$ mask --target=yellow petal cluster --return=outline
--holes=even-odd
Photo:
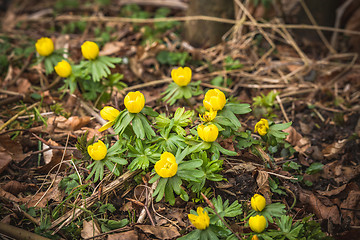
[[[114,122],[114,121],[119,114],[120,114],[119,110],[116,109],[110,106],[105,106],[100,112],[101,117],[104,119],[109,121],[98,130],[100,132],[101,132],[113,126]]]
[[[89,145],[87,149],[88,153],[93,160],[100,160],[104,159],[107,153],[107,148],[105,144],[100,140],[97,140],[99,141],[91,145]]]
[[[216,115],[217,115],[217,111],[215,111],[212,109],[209,110],[211,111],[206,111],[202,116],[199,114],[200,119],[205,122],[210,122],[215,119]]]
[[[203,103],[205,107],[208,111],[211,109],[215,111],[217,111],[222,110],[226,103],[226,99],[225,94],[221,91],[217,89],[210,89],[205,95],[205,99],[204,97]]]
[[[58,63],[54,68],[57,74],[61,77],[66,78],[70,76],[72,72],[72,70],[71,65],[65,60],[60,61],[62,62],[58,62]]]
[[[145,104],[145,98],[143,94],[141,92],[137,91],[135,92],[130,92],[125,96],[124,100],[124,104],[127,109],[130,113],[139,113],[143,108]]]
[[[174,82],[179,86],[185,86],[189,84],[191,80],[192,74],[192,72],[190,68],[188,67],[183,67],[185,68],[180,67],[176,69],[173,69],[171,72],[171,76]]]
[[[188,214],[188,217],[190,221],[196,228],[200,230],[204,230],[208,227],[210,223],[210,219],[207,212],[201,207],[199,207],[198,206],[197,211],[198,216],[193,214]]]
[[[260,233],[264,231],[267,225],[267,222],[265,217],[260,215],[255,215],[257,216],[250,217],[249,221],[249,225],[252,231],[257,232],[255,233]]]
[[[54,50],[54,45],[53,41],[49,38],[45,37],[41,37],[43,38],[38,39],[35,45],[36,49],[36,51],[40,54],[38,55],[45,56],[49,56]]]
[[[172,153],[168,152],[164,152],[161,156],[159,161],[157,161],[154,167],[157,174],[163,178],[167,178],[172,177],[177,173],[178,165],[176,162],[176,158],[175,157]]]
[[[256,124],[254,130],[254,131],[259,133],[262,136],[266,135],[269,129],[269,124],[267,120],[266,119],[262,119],[257,123]]]
[[[252,240],[258,240],[260,239],[256,236],[258,235],[254,235],[251,239]]]
[[[198,134],[201,139],[206,142],[213,142],[217,139],[219,132],[219,131],[216,125],[213,124],[205,125],[202,124],[198,126],[197,131]]]
[[[82,54],[85,59],[92,60],[96,59],[99,53],[99,49],[98,45],[94,42],[90,41],[86,41],[86,42],[82,44],[81,48]]]
[[[251,198],[251,205],[254,210],[260,212],[265,208],[266,204],[266,200],[262,195],[256,194]]]

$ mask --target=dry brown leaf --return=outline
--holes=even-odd
[[[16,197],[12,194],[6,191],[1,188],[0,189],[0,197],[4,198],[17,203],[21,201],[20,199]]]
[[[131,70],[135,75],[137,77],[141,79],[142,79],[144,71],[142,64],[140,63],[138,58],[137,57],[133,57],[129,59],[129,65]]]
[[[360,166],[353,166],[355,167],[347,166],[343,166],[341,161],[335,161],[325,165],[323,168],[323,172],[321,175],[323,178],[336,180],[335,181],[338,183],[347,183],[352,179],[356,177],[360,174]]]
[[[91,118],[88,116],[81,117],[75,116],[73,116],[67,119],[65,117],[61,116],[53,116],[48,118],[47,123],[48,126],[44,129],[46,130],[44,131],[55,132],[76,131],[84,127],[89,123]]]
[[[341,186],[332,190],[328,191],[319,191],[319,190],[316,192],[324,196],[332,196],[337,195],[343,191],[347,186],[347,184],[345,184]]]
[[[23,151],[21,143],[17,140],[11,140],[10,136],[6,134],[2,134],[4,135],[0,135],[0,152],[2,151],[1,149],[4,148],[7,153],[11,155],[12,160],[13,160],[17,163],[21,162],[22,161],[28,156],[30,155],[30,153],[24,154],[23,155]]]
[[[134,230],[129,231],[120,233],[117,233],[109,235],[108,236],[107,240],[138,240],[138,236],[136,231]]]
[[[140,229],[144,232],[148,234],[151,234],[160,239],[172,239],[177,237],[181,235],[180,234],[177,229],[176,227],[172,226],[166,227],[160,226],[142,225],[136,225],[135,227]]]
[[[44,157],[45,165],[37,168],[35,168],[35,170],[41,173],[47,174],[50,171],[57,171],[58,167],[60,166],[59,164],[61,161],[63,157],[63,150],[55,149],[51,149],[51,150],[44,152]],[[55,146],[59,146],[59,144],[51,139],[47,140],[48,145],[44,144],[44,146]],[[66,157],[66,159],[70,158],[70,151],[66,151],[64,158],[65,159]],[[60,170],[64,170],[66,166],[63,163]]]
[[[270,189],[268,178],[269,178],[269,174],[265,171],[258,171],[258,175],[256,181],[259,188],[259,192],[264,196],[268,204],[272,203],[271,202],[271,194],[272,196]]]
[[[12,194],[16,195],[21,192],[26,190],[28,188],[28,184],[27,184],[23,182],[21,183],[17,181],[13,180],[5,184],[2,188],[6,191]]]
[[[333,205],[327,206],[317,197],[310,191],[305,190],[301,190],[300,192],[299,190],[299,199],[301,203],[309,205],[311,209],[319,219],[331,219],[331,221],[335,224],[339,224],[341,223],[341,219],[339,210],[337,206]]]
[[[12,160],[12,156],[2,147],[0,145],[0,173],[1,173],[5,170]]]
[[[169,218],[177,219],[176,220],[179,226],[184,227],[186,227],[186,225],[184,221],[183,222],[184,217],[185,219],[183,211],[179,209],[173,209],[173,207],[168,215]]]
[[[17,91],[18,93],[22,93],[25,94],[29,92],[31,87],[31,83],[26,79],[24,78],[20,78],[16,81],[17,87]]]
[[[41,208],[43,208],[47,206],[47,202],[50,200],[58,201],[59,202],[63,199],[64,193],[60,191],[58,187],[59,183],[62,179],[62,177],[58,176],[57,176],[55,181],[53,185],[49,190],[44,197],[42,196],[46,193],[44,192],[38,192],[37,194],[29,196],[26,197],[21,199],[22,202],[27,203],[27,207],[29,208],[31,207],[35,207],[35,205],[41,198],[41,200],[37,205],[36,207]],[[53,178],[56,176],[52,173],[51,178]]]
[[[118,42],[110,42],[106,43],[102,49],[99,53],[100,56],[106,56],[111,55],[118,52],[123,48],[125,47],[125,43],[120,41],[116,41]]]
[[[99,228],[95,222],[91,220],[89,221],[84,220],[83,223],[83,229],[81,231],[81,236],[83,239],[90,238],[96,236],[100,234],[100,232]]]
[[[337,157],[340,152],[344,147],[348,141],[348,139],[344,139],[333,143],[325,147],[322,152],[325,158],[329,159]]]
[[[352,225],[359,226],[360,222],[360,220],[356,215],[357,210],[359,210],[360,204],[360,191],[350,191],[346,200],[341,203],[341,210],[343,218],[344,218],[347,216],[351,218],[351,221]]]
[[[297,151],[301,153],[303,153],[311,146],[310,141],[306,138],[305,138],[299,133],[291,126],[290,127],[282,131],[289,133],[286,138],[285,140],[295,147],[293,148]]]

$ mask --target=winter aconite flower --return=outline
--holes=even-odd
[[[265,217],[260,215],[255,215],[257,216],[250,217],[249,221],[249,225],[252,231],[257,232],[255,233],[260,233],[264,231],[267,225],[267,222]]]
[[[171,76],[174,82],[179,86],[185,86],[189,84],[191,80],[192,72],[190,68],[188,67],[183,67],[185,68],[180,67],[176,69],[173,69],[171,72]]]
[[[95,42],[87,41],[86,42],[82,44],[81,48],[82,54],[85,59],[92,60],[96,59],[99,53],[99,49],[98,45]]]
[[[260,212],[264,209],[266,205],[266,201],[265,199],[262,195],[256,194],[251,198],[251,205],[254,210]]]
[[[204,105],[207,110],[214,109],[212,110],[217,111],[222,110],[225,105],[226,101],[226,99],[225,94],[221,91],[217,89],[210,89],[205,95],[203,102]]]
[[[178,165],[176,162],[175,156],[172,153],[168,152],[164,152],[161,156],[159,161],[157,161],[154,167],[157,174],[163,178],[167,178],[172,177],[177,173]]]
[[[137,91],[135,92],[130,92],[125,96],[124,100],[124,104],[127,109],[130,113],[139,113],[143,108],[145,104],[145,98],[143,94],[141,92]]]
[[[36,51],[40,54],[38,55],[45,56],[49,56],[54,50],[54,46],[53,41],[49,38],[45,37],[41,37],[43,38],[38,39],[35,45],[36,49]]]
[[[109,121],[98,130],[99,131],[101,132],[113,126],[114,122],[114,121],[119,114],[120,114],[119,110],[118,110],[114,108],[109,106],[105,106],[100,112],[101,117],[104,119]]]
[[[207,212],[201,207],[199,207],[198,206],[197,211],[198,216],[193,214],[188,214],[188,217],[190,221],[196,228],[200,230],[204,230],[208,227],[210,223],[210,219]]]
[[[89,145],[87,149],[88,153],[93,160],[100,160],[104,159],[107,153],[107,148],[105,144],[100,140],[99,141],[91,145]]]
[[[217,111],[215,111],[212,109],[209,110],[211,111],[207,111],[201,116],[200,114],[199,116],[202,121],[206,122],[210,122],[215,119],[216,115],[217,115]]]
[[[213,142],[217,139],[219,132],[219,131],[216,125],[212,124],[206,126],[202,124],[198,126],[197,131],[198,134],[201,139],[206,142]]]
[[[66,78],[70,76],[72,72],[72,70],[71,65],[65,60],[63,60],[57,64],[54,68],[57,74],[61,77]]]
[[[254,235],[251,239],[252,240],[258,240],[260,239],[256,236],[258,235]]]
[[[262,136],[266,135],[269,129],[269,125],[267,120],[266,119],[262,119],[257,123],[256,123],[254,131],[259,133]]]

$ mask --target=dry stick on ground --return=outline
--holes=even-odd
[[[30,106],[19,112],[11,118],[5,123],[1,126],[0,127],[0,131],[7,127],[9,125],[14,121],[22,114],[29,110],[33,109],[33,108],[38,106],[40,103],[41,102],[36,102],[38,103],[35,103]]]
[[[53,222],[50,228],[54,228],[62,222],[64,222],[52,233],[53,235],[57,232],[64,226],[68,225],[72,220],[80,216],[84,209],[88,208],[96,202],[98,198],[98,194],[94,192],[91,196],[83,200],[82,199],[82,204],[75,209],[74,210],[70,210],[63,215],[63,216],[59,218],[54,221]],[[136,175],[141,171],[139,170],[133,171],[135,172],[128,171],[123,174],[116,179],[114,181],[103,187],[102,194],[107,194],[109,193],[123,184],[126,180],[130,179]]]
[[[289,119],[283,106],[281,99],[278,95],[276,95],[276,99],[280,106],[280,108],[283,114],[286,121],[287,122],[289,122]]]
[[[348,0],[340,6],[336,11],[335,28],[339,28],[342,17],[344,13],[347,8],[353,1],[354,0]],[[335,50],[336,48],[338,34],[338,32],[334,32],[331,38],[331,45]]]
[[[33,233],[17,227],[3,223],[0,223],[0,233],[6,234],[4,235],[7,236],[11,237],[15,239],[19,239],[36,240],[51,240],[48,238],[46,238],[37,234]]]
[[[238,239],[242,240],[242,239],[239,234],[234,231],[223,218],[219,215],[214,206],[212,202],[201,192],[202,197],[204,198],[206,202],[214,212],[217,216],[224,224]]]

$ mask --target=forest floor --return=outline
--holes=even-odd
[[[219,197],[232,203],[237,200],[241,205],[241,213],[238,217],[225,216],[232,230],[247,238],[251,232],[246,218],[250,213],[250,199],[256,193],[264,195],[268,203],[282,203],[295,225],[307,218],[314,221],[325,234],[336,239],[355,239],[360,230],[360,65],[356,54],[345,48],[334,52],[321,40],[306,45],[298,41],[291,28],[273,21],[270,28],[252,21],[247,14],[242,28],[232,28],[225,42],[208,48],[195,48],[181,38],[185,12],[176,6],[166,7],[110,4],[103,0],[90,4],[85,1],[56,1],[55,7],[52,1],[11,1],[1,11],[0,60],[0,222],[31,232],[55,239],[170,239],[182,236],[194,229],[186,216],[198,206],[207,207],[211,199]],[[104,123],[99,112],[105,105],[124,110],[124,96],[131,91],[139,91],[145,95],[147,107],[170,118],[180,106],[191,112],[191,123],[183,126],[187,135],[191,135],[201,122],[197,115],[204,113],[203,101],[205,93],[214,87],[226,93],[228,102],[250,104],[252,112],[237,116],[241,124],[237,136],[227,136],[223,133],[217,140],[224,149],[237,152],[236,156],[220,155],[223,181],[207,181],[201,191],[206,197],[191,191],[187,181],[183,181],[182,189],[191,197],[187,202],[176,195],[174,206],[164,199],[158,202],[152,197],[150,180],[152,167],[130,171],[127,164],[120,169],[120,176],[115,176],[106,168],[102,181],[87,180],[91,171],[88,167],[92,161],[77,146],[86,146],[92,138],[102,139],[111,145],[118,139],[112,130],[101,132],[97,131]],[[76,63],[82,60],[81,45],[86,41],[94,41],[100,46],[100,55],[122,59],[110,70],[114,77],[99,81],[79,80],[73,92],[55,72],[48,73],[35,50],[35,42],[42,37],[51,37],[57,49],[65,49],[65,57]],[[161,100],[171,81],[171,70],[180,66],[190,67],[192,71],[192,82],[200,81],[201,94],[171,105]],[[254,126],[263,117],[271,123],[293,123],[286,131],[286,139],[273,146],[254,132]],[[149,157],[161,155],[150,147],[154,144],[143,140],[141,144],[129,139],[138,156],[146,156],[146,151],[153,151]],[[134,161],[135,153],[129,147],[122,154],[127,162]],[[148,117],[152,128],[161,132],[156,118]],[[279,225],[275,222],[268,225],[268,229],[277,230]],[[339,32],[337,42],[349,40]],[[166,22],[152,21],[153,18],[167,18]],[[0,227],[0,233],[11,236]]]

